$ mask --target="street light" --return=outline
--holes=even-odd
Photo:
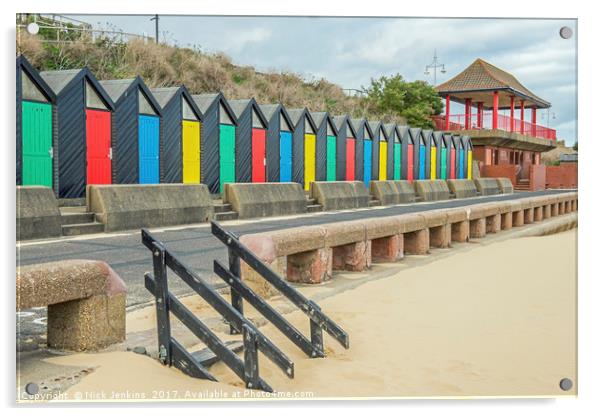
[[[444,74],[446,73],[445,66],[444,64],[439,64],[437,54],[435,49],[432,63],[427,65],[426,65],[424,74],[428,76],[430,73],[429,69],[433,69],[434,82],[433,85],[437,84],[436,78],[438,69],[441,68],[440,72]]]

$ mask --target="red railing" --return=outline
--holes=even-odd
[[[473,113],[467,116],[464,114],[455,114],[449,116],[449,128],[446,128],[445,115],[433,116],[436,130],[470,130],[493,129],[493,121],[492,112],[482,112],[482,120],[478,120],[478,113]],[[498,121],[497,128],[504,131],[521,133],[530,136],[542,138],[550,140],[556,140],[556,130],[535,124],[515,118],[513,119],[508,116],[502,114],[498,114]]]

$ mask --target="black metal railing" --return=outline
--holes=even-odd
[[[214,260],[214,272],[230,286],[232,304],[228,303],[220,294],[185,265],[146,229],[142,229],[142,242],[153,254],[153,275],[145,273],[145,287],[155,296],[158,334],[159,358],[163,364],[173,366],[193,377],[215,380],[206,367],[220,359],[240,378],[245,382],[246,387],[271,392],[272,388],[259,376],[258,354],[259,350],[273,362],[290,378],[294,378],[294,363],[258,330],[254,324],[243,316],[243,299],[250,304],[299,348],[310,357],[324,357],[323,330],[330,334],[345,348],[349,348],[349,339],[347,333],[321,311],[318,305],[305,297],[259,259],[239,241],[236,235],[224,229],[217,222],[211,222],[212,233],[227,246],[229,257],[228,269],[218,261]],[[229,323],[231,334],[242,334],[242,345],[231,342],[225,343],[207,326],[181,303],[168,289],[167,269],[172,271],[199,295]],[[306,337],[245,283],[241,277],[241,259],[310,318],[310,338]],[[204,343],[212,354],[208,355],[206,350],[189,353],[171,334],[170,313],[183,323],[190,331]],[[243,361],[235,354],[243,348]]]

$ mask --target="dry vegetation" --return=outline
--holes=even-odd
[[[340,87],[324,79],[307,80],[295,73],[285,72],[260,73],[250,66],[236,66],[225,54],[208,54],[195,49],[173,47],[164,44],[146,43],[141,40],[133,40],[126,43],[117,43],[107,39],[79,39],[58,44],[43,44],[38,37],[22,34],[19,48],[37,69],[43,70],[79,68],[86,65],[101,79],[129,78],[140,75],[150,87],[185,85],[194,94],[221,91],[230,99],[254,98],[261,103],[281,103],[290,108],[307,107],[312,111],[328,111],[333,114],[349,114],[355,117],[379,118],[385,121],[404,122],[401,118],[386,114],[377,114],[369,110],[366,100],[347,96]]]

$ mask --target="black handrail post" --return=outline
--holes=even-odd
[[[244,371],[246,388],[251,389],[257,389],[259,385],[259,374],[258,351],[257,335],[255,331],[244,323],[242,328],[244,349]]]
[[[164,364],[172,366],[171,336],[168,299],[169,297],[167,275],[167,268],[165,260],[165,249],[163,245],[157,242],[153,242],[152,247],[154,276],[157,284],[157,289],[155,293],[157,324],[158,336],[159,360]]]
[[[229,266],[230,271],[237,279],[241,279],[241,268],[240,257],[236,254],[234,250],[228,248]],[[243,299],[237,291],[230,285],[231,299],[232,306],[242,315],[244,316],[243,307]],[[230,334],[238,334],[239,332],[235,327],[230,324]]]
[[[321,357],[325,357],[324,350],[323,337],[323,333],[322,329],[319,324],[312,319],[310,319],[310,328],[311,342],[314,347],[314,349],[321,353]],[[321,311],[320,307],[314,301],[308,300],[315,310]],[[312,358],[318,357],[315,352],[312,352]]]

